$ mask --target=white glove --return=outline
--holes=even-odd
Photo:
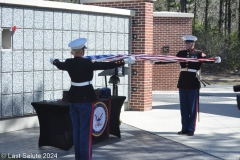
[[[218,56],[214,58],[216,58],[216,59],[214,63],[220,63],[221,62],[221,58]]]
[[[155,61],[149,61],[150,63],[154,65],[155,63]]]
[[[124,59],[125,64],[134,64],[136,60],[133,56],[128,57],[130,58]]]
[[[54,58],[50,58],[50,63],[53,64],[53,62],[55,59]]]

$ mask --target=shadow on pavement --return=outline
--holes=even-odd
[[[200,102],[199,106],[200,112],[205,113],[216,115],[226,116],[231,117],[240,118],[240,110],[238,110],[237,105],[238,104],[223,104],[227,102],[226,101],[222,101],[222,104],[218,104],[221,103],[221,97],[213,98],[214,99],[209,98],[210,102],[206,101],[201,101],[201,96],[200,98]],[[164,104],[162,105],[156,105],[151,108],[156,109],[167,109],[176,110],[180,110],[180,105],[178,104]],[[173,103],[180,103],[176,101],[178,100],[179,102],[178,96],[176,99],[176,96],[174,101],[173,99]],[[167,101],[163,99],[163,101],[153,101],[156,102],[165,102]],[[171,103],[169,99],[168,103]],[[157,95],[160,96],[162,95]],[[234,101],[236,100],[231,100]]]
[[[193,156],[195,160],[210,159],[218,159],[214,157],[205,153],[184,145],[167,139],[157,135],[144,131],[126,124],[122,123],[120,127],[121,127],[121,133],[122,137],[118,138],[114,136],[110,136],[110,138],[104,141],[97,143],[93,145],[93,160],[136,160],[140,159],[149,160],[166,160],[173,159],[192,160]],[[39,132],[39,128],[32,128],[13,132],[6,134],[0,134],[1,143],[0,144],[0,153],[21,154],[26,153],[28,154],[57,153],[58,159],[75,160],[74,150],[73,146],[69,151],[61,150],[57,148],[47,146],[39,148],[38,145]],[[30,137],[27,136],[29,132],[32,133]]]

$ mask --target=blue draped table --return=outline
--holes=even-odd
[[[70,103],[66,102],[59,101],[55,102],[42,101],[38,102],[33,102],[31,103],[35,110],[38,116],[40,129],[40,133],[38,147],[47,146],[51,146],[59,148],[65,150],[69,150],[73,145],[72,127],[72,123],[69,112],[70,110]],[[109,138],[109,133],[119,138],[121,137],[119,125],[119,120],[120,116],[121,108],[126,98],[125,96],[112,96],[107,99],[99,99],[94,103],[97,104],[101,104],[107,108],[107,118],[106,125],[100,133],[96,134],[96,133],[92,135],[93,141],[95,143]],[[98,107],[98,105],[96,105],[95,108]],[[101,111],[103,109],[97,109]],[[95,118],[95,115],[92,116]],[[94,133],[94,126],[93,131]]]

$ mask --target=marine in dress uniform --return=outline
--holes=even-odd
[[[193,136],[195,131],[197,114],[199,105],[199,90],[201,87],[199,76],[198,74],[202,64],[202,62],[180,62],[181,70],[179,77],[177,86],[179,89],[180,108],[182,128],[180,132],[177,133],[180,135],[184,135]],[[197,50],[194,48],[195,42],[197,39],[197,37],[190,35],[186,35],[181,38],[185,41],[186,46],[186,50],[182,50],[178,52],[176,56],[178,57],[195,58],[208,58],[201,50]],[[217,59],[214,63],[220,63],[221,61],[220,57],[214,57]],[[161,62],[157,62],[154,64],[164,64]]]
[[[57,59],[51,58],[50,61],[51,63],[61,70],[67,71],[71,79],[71,86],[69,92],[69,102],[71,103],[70,108],[70,115],[72,120],[73,128],[73,134],[75,154],[75,160],[92,160],[92,125],[94,101],[97,99],[94,89],[92,85],[93,73],[94,70],[103,70],[110,69],[124,65],[126,62],[131,64],[135,62],[132,58],[129,62],[129,60],[120,60],[112,62],[94,62],[89,59],[81,58],[84,56],[85,44],[87,40],[86,38],[80,38],[70,42],[68,46],[72,48],[71,54],[73,54],[75,58],[66,59],[66,62],[61,62]]]

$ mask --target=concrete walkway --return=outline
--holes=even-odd
[[[236,94],[232,90],[232,86],[212,85],[205,88],[201,89],[200,102],[200,122],[197,122],[197,128],[194,136],[180,136],[176,134],[181,129],[179,105],[178,95],[178,91],[153,91],[153,110],[144,112],[132,111],[125,111],[121,113],[121,120],[124,122],[120,125],[122,138],[112,136],[105,141],[93,145],[93,159],[96,160],[208,160],[223,159],[240,160],[240,110],[237,109],[236,102]],[[57,158],[52,159],[59,159],[74,160],[74,150],[72,147],[69,151],[65,151],[52,147],[46,147],[38,148],[39,128],[31,128],[8,133],[0,134],[0,158],[2,152],[11,155],[38,155],[43,156],[44,153],[52,153],[57,154]]]
[[[149,133],[131,126],[125,124],[121,124],[121,138],[119,138],[112,136],[108,139],[102,142],[93,145],[93,160],[177,160],[192,160],[193,158],[196,160],[218,160],[219,158],[212,156],[201,151],[195,149],[154,134]],[[57,158],[48,158],[51,159],[70,160],[74,160],[74,148],[72,148],[68,151],[64,151],[53,147],[44,147],[38,148],[38,144],[39,128],[30,128],[32,129],[27,129],[4,134],[0,135],[1,142],[0,143],[0,153],[8,154],[12,157],[20,154],[23,157],[29,156],[33,155],[42,156],[41,158],[36,158],[44,160],[43,155],[47,153],[57,155]],[[36,159],[33,157],[27,159]],[[26,159],[25,157],[20,160]]]
[[[240,160],[240,110],[238,110],[236,100],[236,93],[233,92],[232,86],[215,85],[211,85],[206,88],[202,88],[200,92],[200,122],[197,122],[195,135],[193,137],[176,135],[176,133],[181,130],[181,124],[179,106],[178,91],[170,91],[166,92],[162,91],[153,91],[153,110],[146,112],[126,111],[121,114],[121,119],[125,123],[154,134],[182,144],[204,152],[222,159],[231,159]]]

